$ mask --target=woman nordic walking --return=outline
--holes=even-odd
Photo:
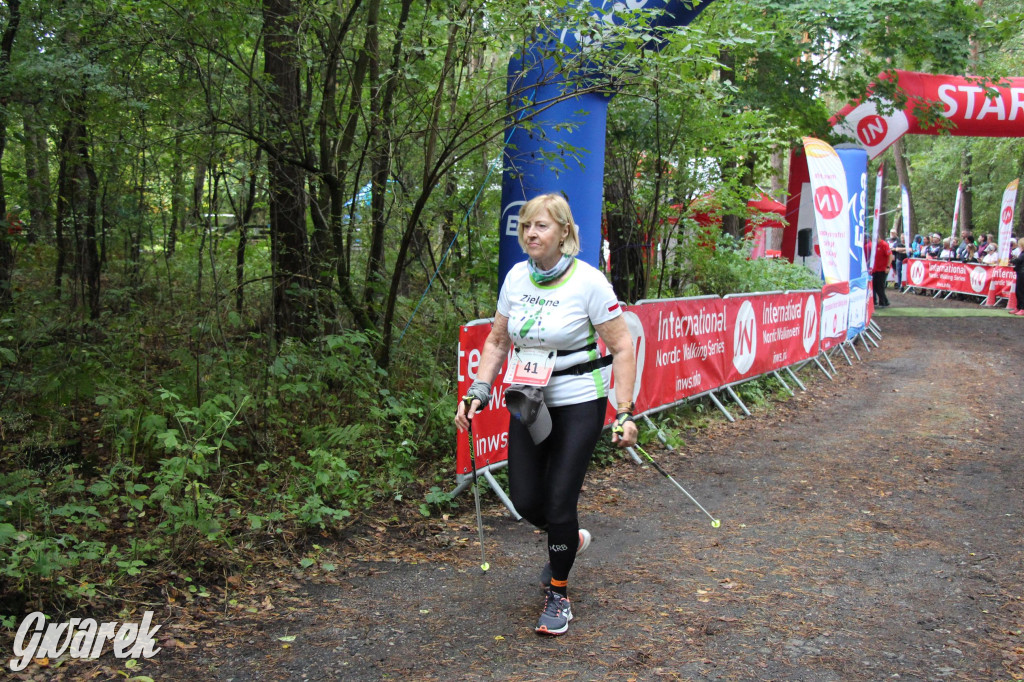
[[[535,632],[550,635],[564,635],[573,616],[566,586],[576,556],[590,544],[590,532],[579,527],[577,505],[585,474],[602,430],[608,397],[609,365],[614,370],[617,418],[611,441],[622,448],[635,444],[637,436],[632,399],[636,368],[631,337],[611,285],[599,270],[574,258],[579,251],[579,233],[566,200],[559,194],[545,194],[528,201],[519,212],[518,239],[529,259],[512,267],[501,288],[492,329],[485,343],[476,380],[459,406],[455,421],[459,430],[467,430],[471,418],[490,401],[492,385],[513,344],[513,361],[551,378],[541,390],[516,384],[506,389],[506,403],[511,412],[508,440],[508,473],[511,499],[517,511],[532,524],[547,532],[548,563],[542,573],[545,601]],[[598,356],[597,335],[604,341],[610,355]]]

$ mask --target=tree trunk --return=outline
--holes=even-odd
[[[33,115],[24,118],[25,143],[24,147],[26,171],[26,188],[29,216],[29,225],[27,231],[27,239],[33,243],[40,237],[45,238],[51,236],[52,230],[51,192],[49,174],[49,154],[46,131],[37,127]]]
[[[7,135],[7,102],[0,102],[0,219],[5,227],[0,234],[0,307],[7,308],[12,301],[11,278],[14,261],[14,254],[9,232],[6,228],[7,216],[7,199],[3,167],[3,158],[6,147]],[[0,83],[6,83],[13,46],[20,22],[20,0],[8,0],[8,21],[0,38]]]
[[[893,143],[892,147],[897,176],[900,187],[905,187],[907,191],[909,223],[909,227],[904,229],[905,233],[909,228],[909,233],[911,238],[918,233],[913,202],[913,194],[910,182],[908,165],[905,153],[905,146],[902,138]],[[900,237],[902,241],[902,233]]]
[[[93,318],[99,315],[99,259],[96,247],[96,205],[98,182],[89,158],[84,110],[84,95],[80,94],[72,100],[68,120],[65,124],[59,143],[60,165],[59,173],[56,222],[58,255],[55,281],[57,297],[61,295],[64,272],[69,256],[72,264],[72,291],[71,306],[76,306],[80,300],[87,305]]]
[[[205,181],[206,183],[207,164],[205,160],[200,160],[196,165],[193,180],[191,198],[191,204],[189,212],[189,226],[193,229],[200,229],[204,226],[203,210]]]
[[[295,33],[297,29],[297,4],[292,0],[264,0],[263,5],[265,39],[264,68],[271,85],[268,104],[271,130],[278,133],[274,152],[268,158],[268,178],[272,250],[274,265],[274,303],[275,329],[278,336],[302,336],[308,332],[309,312],[306,293],[310,282],[306,213],[305,173],[296,162],[304,158],[301,141],[294,132],[301,128],[300,80]]]
[[[86,198],[87,202],[84,229],[84,238],[81,246],[79,270],[82,274],[87,304],[91,319],[96,320],[100,315],[100,261],[97,246],[97,215],[99,184],[98,178],[90,159],[87,140],[83,133],[80,143],[79,153],[81,157],[81,162],[87,181]]]
[[[1016,226],[1012,228],[1012,235],[1015,235],[1018,239],[1024,236],[1024,216],[1020,207],[1024,206],[1024,193],[1018,189],[1016,196],[1016,204],[1014,211]],[[1017,179],[1024,177],[1024,152],[1018,160],[1018,164]],[[1015,244],[1010,247],[1015,249]]]
[[[173,151],[171,162],[171,182],[170,223],[164,246],[165,252],[165,258],[173,258],[175,251],[179,232],[183,225],[183,212],[184,190],[183,186],[184,172],[184,161],[182,157],[182,135],[178,132],[174,137]]]
[[[248,178],[248,189],[239,224],[238,237],[238,242],[236,246],[236,312],[242,313],[244,301],[244,277],[246,257],[246,249],[248,238],[248,231],[254,212],[257,194],[257,173],[255,169],[261,165],[262,149],[258,147]]]
[[[632,176],[629,172],[608,174],[605,184],[605,213],[611,265],[611,282],[618,298],[629,303],[643,298],[647,283],[646,260],[643,254],[648,245],[639,230],[637,213],[628,183]]]
[[[370,151],[371,181],[371,235],[367,263],[364,302],[372,315],[378,301],[389,294],[384,290],[385,280],[384,250],[387,222],[387,182],[390,177],[393,161],[393,147],[390,136],[394,110],[392,103],[397,86],[400,80],[399,72],[403,54],[403,37],[413,0],[402,0],[400,16],[391,55],[387,78],[382,81],[379,39],[379,20],[377,14],[379,3],[375,0],[371,4],[372,12],[368,29],[368,49],[370,53],[370,116],[371,122],[369,138],[375,146]],[[406,233],[411,238],[413,232],[407,229]],[[402,268],[400,260],[395,267]]]
[[[769,190],[771,198],[778,202],[785,203],[786,199],[785,194],[787,190],[785,172],[785,163],[788,156],[783,152],[773,152],[770,157],[770,166],[772,170],[770,180],[770,186]]]
[[[744,194],[748,196],[753,195],[754,183],[754,169],[756,160],[752,154],[741,162],[727,164],[723,165],[723,175],[733,172],[738,174],[738,184],[744,190]],[[729,212],[722,214],[722,232],[738,239],[743,239],[747,216],[745,202],[744,207],[740,213]],[[728,181],[727,176],[722,179]]]
[[[973,218],[973,159],[971,145],[969,141],[962,155],[961,166],[961,172],[962,192],[959,223],[960,231],[974,231]]]
[[[882,190],[879,196],[879,203],[876,209],[878,213],[878,219],[877,234],[884,239],[888,236],[888,232],[886,228],[886,210],[888,194],[887,181],[890,176],[890,174],[883,164],[881,176],[876,175],[876,182],[881,184]]]

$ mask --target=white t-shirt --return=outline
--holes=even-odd
[[[508,273],[498,295],[497,312],[508,318],[508,330],[514,347],[553,349],[563,351],[585,348],[598,340],[594,327],[621,315],[622,311],[611,285],[602,273],[592,266],[576,259],[565,277],[553,286],[536,285],[530,278],[526,262],[517,263]],[[554,376],[544,389],[545,401],[549,406],[575,404],[608,396],[607,388],[611,373],[611,365],[579,376]],[[598,359],[600,355],[596,348],[558,356],[555,361],[555,371]]]

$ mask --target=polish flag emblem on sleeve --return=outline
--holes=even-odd
[[[608,306],[608,312],[612,313],[613,312],[620,311],[620,307],[617,301],[615,304]]]

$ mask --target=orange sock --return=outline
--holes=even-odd
[[[568,580],[561,580],[551,579],[551,587],[552,591],[557,593],[563,596],[567,596],[567,588]]]

